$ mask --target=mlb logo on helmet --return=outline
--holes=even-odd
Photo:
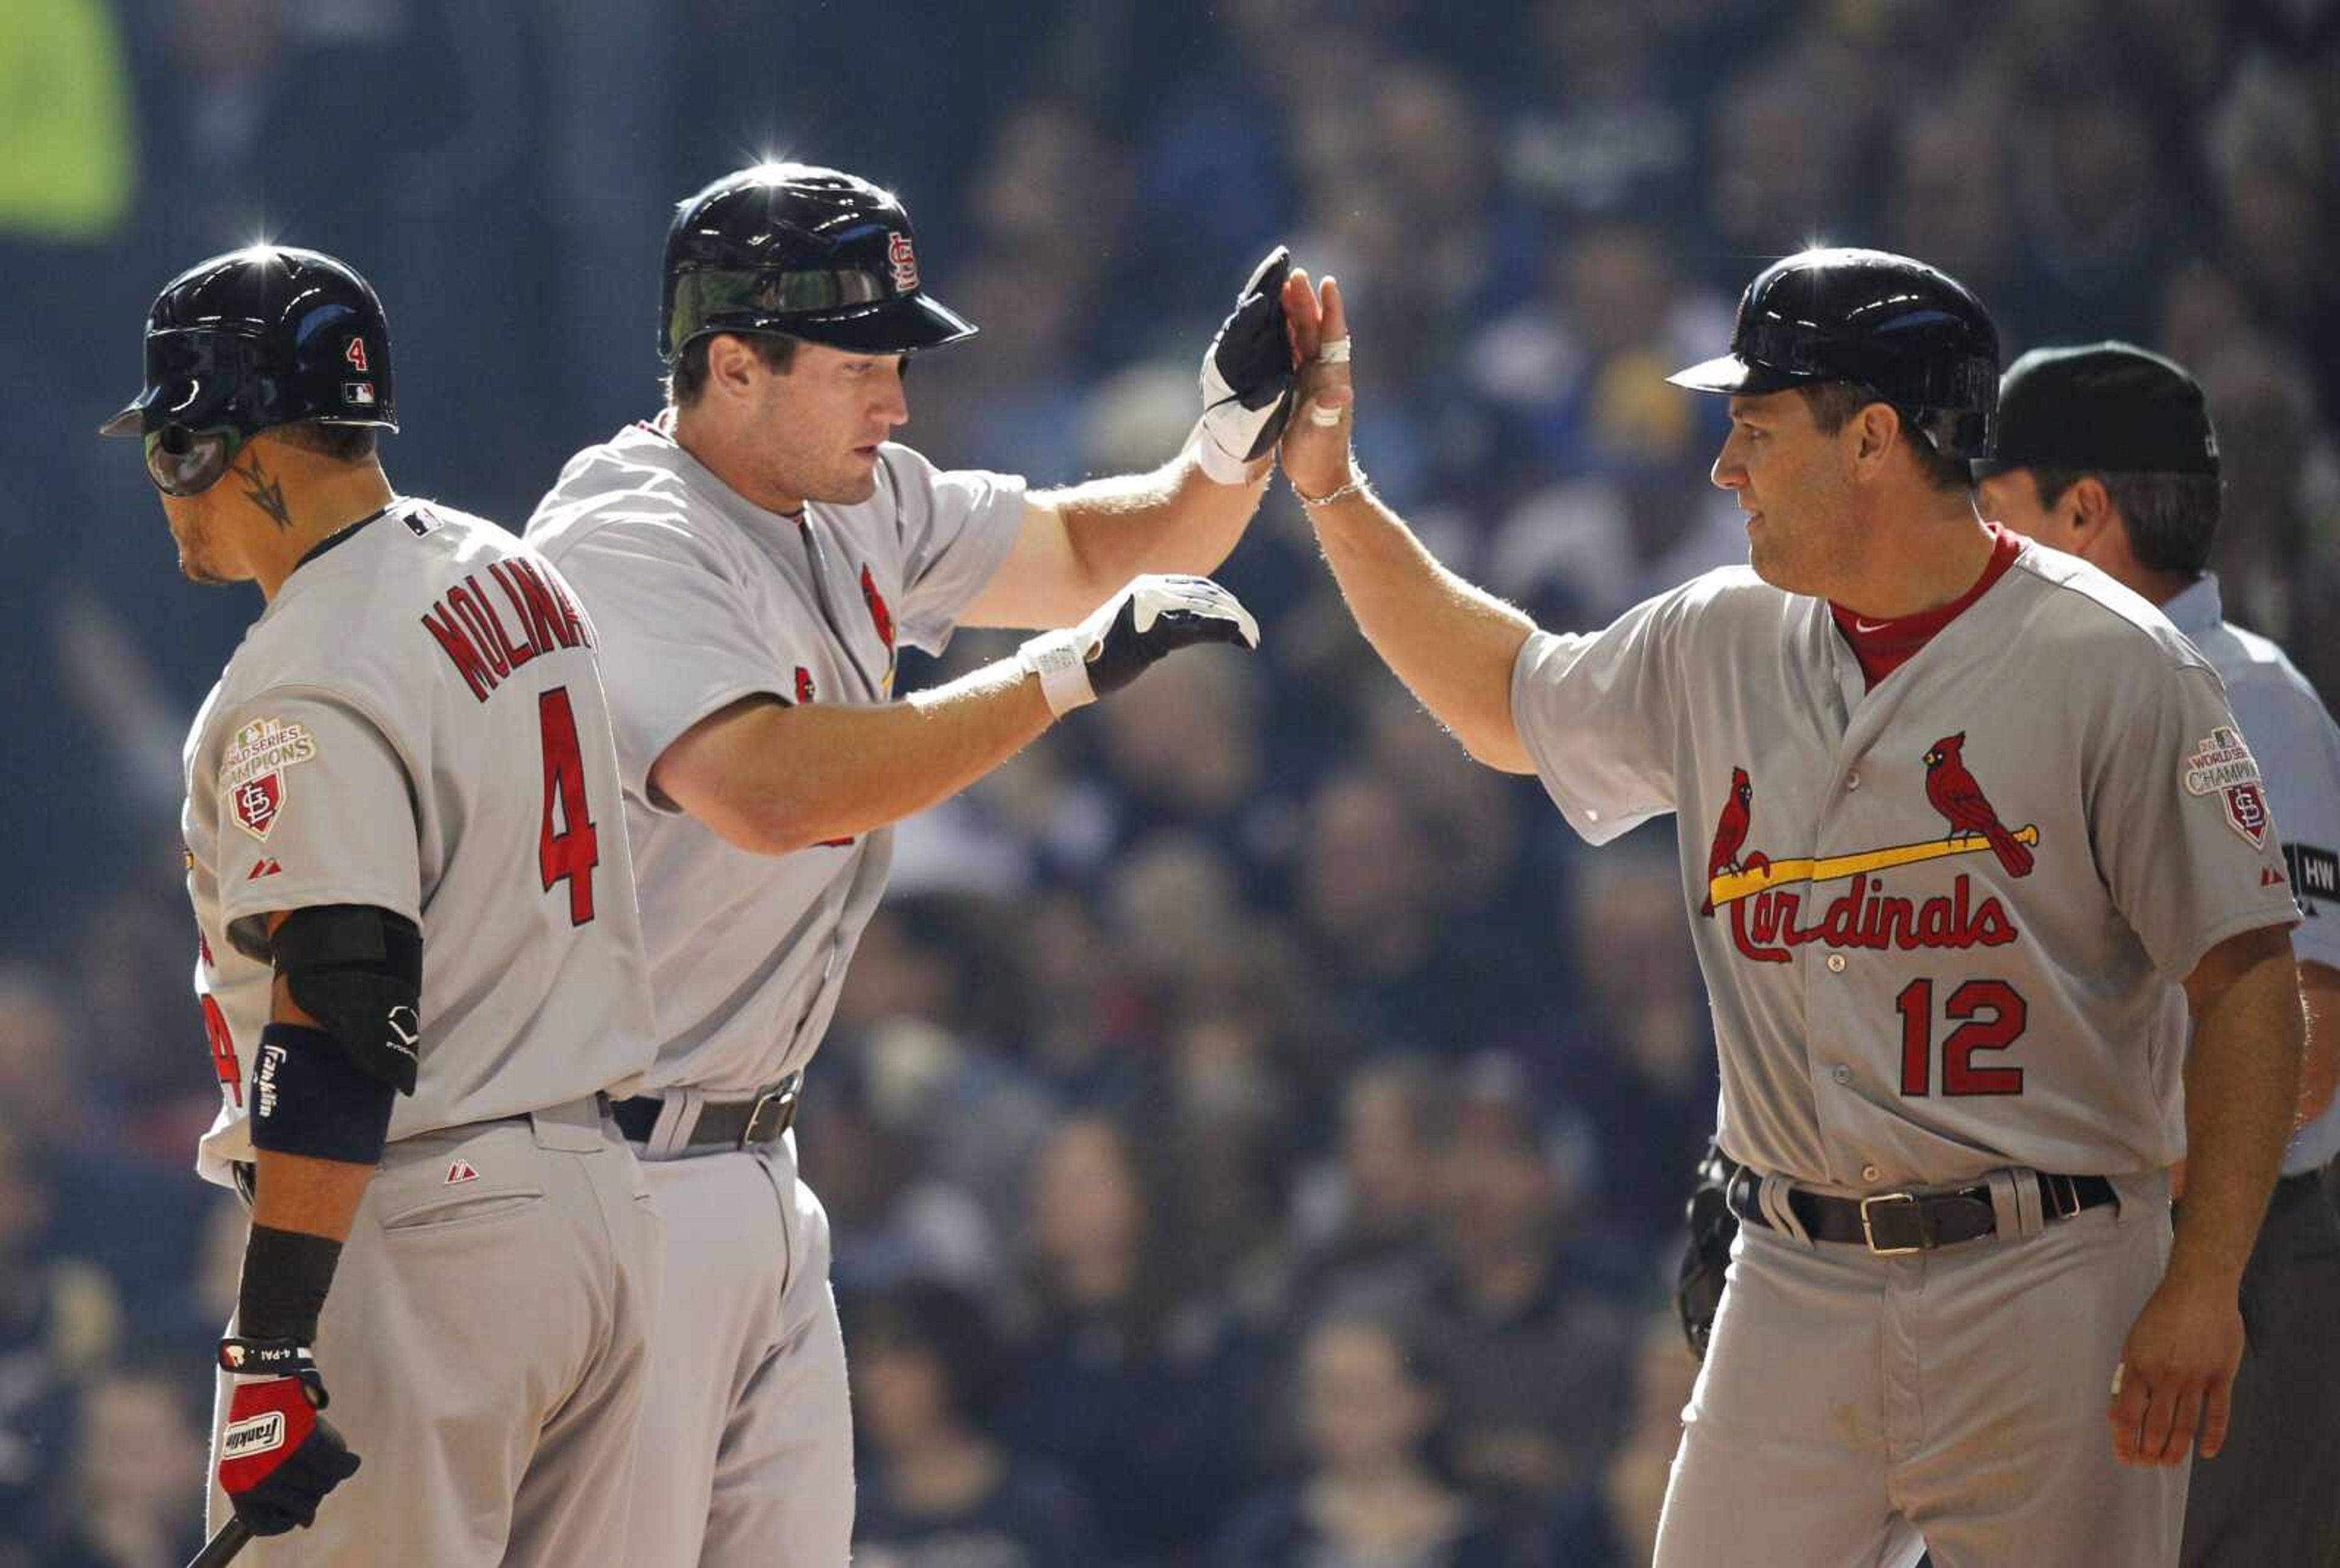
[[[343,384],[342,393],[344,402],[356,406],[372,407],[376,402],[373,384],[369,382],[350,382]]]

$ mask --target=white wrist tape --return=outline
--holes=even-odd
[[[1076,630],[1063,629],[1045,632],[1024,642],[1017,650],[1018,662],[1038,677],[1045,699],[1057,718],[1096,700],[1096,694],[1087,673],[1080,636]]]
[[[1225,485],[1242,485],[1249,482],[1252,477],[1251,466],[1237,454],[1223,448],[1212,437],[1207,418],[1198,422],[1190,435],[1187,444],[1205,475],[1215,482]]]

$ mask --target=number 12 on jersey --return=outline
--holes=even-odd
[[[1940,1043],[1941,1094],[1946,1097],[2021,1095],[2025,1074],[2020,1067],[1974,1065],[1975,1053],[2009,1047],[2025,1031],[2028,1011],[2024,997],[2004,980],[1973,978],[1958,986],[1944,1002],[1944,1015],[1958,1024]],[[1911,981],[1895,999],[1902,1021],[1901,1091],[1906,1097],[1924,1097],[1931,1092],[1933,1046],[1933,981],[1928,978]]]
[[[585,769],[572,707],[566,687],[556,687],[540,694],[540,714],[542,735],[544,796],[539,853],[542,888],[549,893],[559,883],[567,881],[571,926],[582,926],[595,918],[592,874],[599,862],[598,839],[586,796]]]

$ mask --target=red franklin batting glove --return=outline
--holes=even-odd
[[[333,1427],[317,1414],[329,1401],[308,1348],[292,1341],[229,1338],[219,1344],[219,1365],[236,1379],[219,1448],[218,1479],[238,1518],[256,1535],[273,1535],[312,1523],[321,1500],[361,1464]]]

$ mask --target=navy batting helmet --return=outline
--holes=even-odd
[[[922,292],[911,222],[897,197],[863,180],[831,169],[796,164],[768,164],[739,171],[710,184],[680,204],[666,241],[659,349],[669,364],[697,337],[720,332],[775,332],[858,353],[907,353],[964,339],[977,329]]]
[[[1777,263],[1757,276],[1741,296],[1729,354],[1687,368],[1668,379],[1695,391],[1750,395],[1837,381],[1861,383],[1890,403],[1947,458],[1988,457],[1995,437],[1999,368],[1998,333],[1985,307],[1969,290],[1940,271],[1908,257],[1872,250],[1833,248],[1807,251]]]
[[[317,252],[290,247],[255,246],[208,259],[166,283],[150,308],[144,336],[145,384],[142,393],[100,429],[104,436],[144,435],[149,469],[158,485],[174,494],[194,494],[216,481],[244,441],[268,428],[305,422],[397,430],[389,335],[384,313],[372,285],[345,263]]]

